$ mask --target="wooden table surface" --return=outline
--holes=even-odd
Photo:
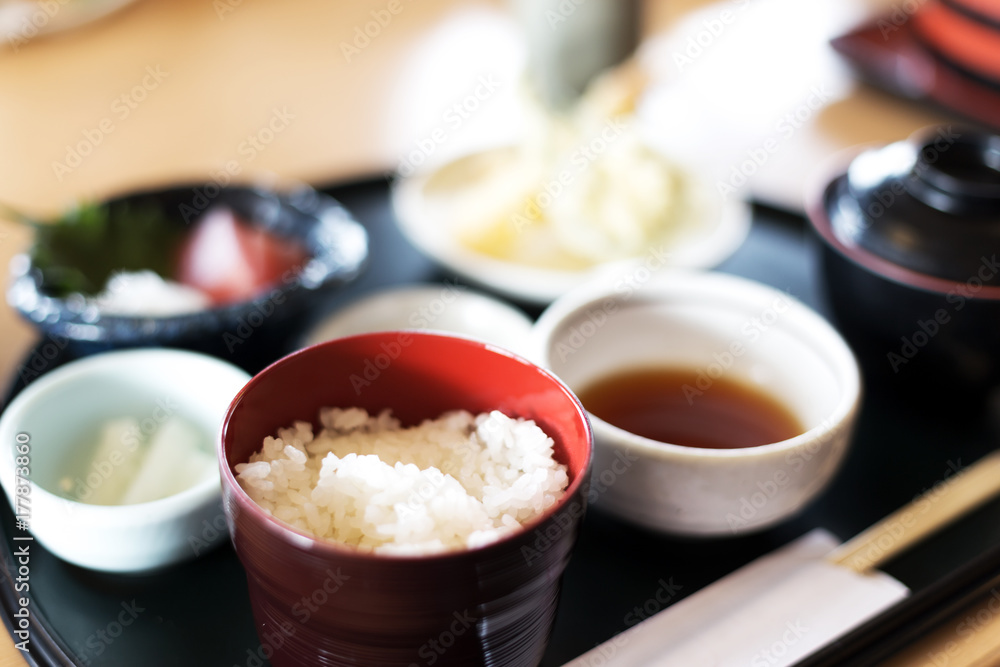
[[[22,40],[0,50],[0,201],[39,214],[55,212],[74,201],[177,180],[274,179],[328,183],[390,173],[440,125],[449,108],[472,93],[485,76],[494,83],[479,112],[448,132],[441,155],[512,132],[524,48],[502,2],[452,0],[325,2],[318,0],[142,0],[102,20],[68,32]],[[863,2],[728,1],[652,0],[646,4],[644,60],[661,95],[652,95],[646,113],[665,115],[666,138],[690,142],[701,154],[714,154],[720,178],[787,114],[819,97],[820,103],[748,186],[751,196],[797,209],[806,171],[839,150],[863,142],[896,140],[943,117],[854,84],[824,46],[827,38],[878,8]],[[960,617],[892,664],[997,665],[1000,613],[983,603],[976,633],[962,632]],[[6,306],[0,309],[0,377],[10,377],[36,337]],[[0,221],[0,267],[29,242],[29,233],[10,222]],[[0,666],[25,664],[6,636],[0,638]],[[366,40],[361,34],[374,15],[392,5],[398,11],[374,29]],[[696,39],[708,40],[703,50],[686,51]],[[707,110],[712,126],[696,126]],[[677,54],[697,55],[686,64]]]

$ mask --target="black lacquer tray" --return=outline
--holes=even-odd
[[[879,385],[868,386],[852,451],[833,485],[803,514],[775,528],[747,537],[704,540],[671,539],[623,524],[595,510],[588,512],[577,549],[565,574],[557,622],[542,667],[556,667],[751,560],[818,526],[846,539],[952,474],[953,467],[968,465],[993,448],[1000,425],[1000,409],[957,413],[950,409],[916,409]],[[254,629],[242,567],[228,544],[198,560],[143,577],[96,574],[64,563],[33,542],[30,575],[31,640],[25,658],[34,665],[263,667],[267,662]],[[817,287],[815,248],[803,218],[756,207],[753,228],[745,245],[719,269],[781,288],[825,313]],[[366,291],[392,284],[462,280],[443,272],[412,248],[397,231],[390,207],[388,182],[365,182],[325,190],[346,205],[367,228],[371,237],[371,264],[366,274],[324,306],[328,311]],[[936,581],[1000,541],[1000,502],[993,502],[891,563],[885,569],[916,591]],[[0,499],[0,599],[9,631],[17,605],[11,576],[17,531],[9,505]],[[7,400],[24,385],[20,375],[13,378]],[[244,364],[251,373],[272,359],[259,359]],[[46,371],[67,360],[59,356],[46,366]],[[673,595],[665,603],[663,586],[669,586]]]

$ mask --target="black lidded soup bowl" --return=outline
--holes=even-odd
[[[13,259],[7,297],[9,304],[44,335],[75,356],[112,349],[145,346],[171,346],[206,352],[246,366],[260,366],[279,356],[322,300],[360,275],[368,260],[368,236],[363,226],[336,200],[304,185],[286,192],[251,186],[220,186],[208,182],[126,194],[103,203],[112,217],[119,211],[157,211],[182,234],[212,207],[224,207],[253,228],[298,245],[304,252],[303,260],[282,273],[281,277],[249,297],[184,313],[168,315],[135,315],[104,312],[99,303],[78,293],[52,294],[43,271],[34,263],[32,250]],[[150,238],[147,246],[158,242]]]
[[[807,204],[809,220],[821,240],[820,264],[824,288],[836,322],[857,353],[870,382],[896,390],[909,398],[919,397],[938,402],[976,404],[1000,384],[1000,137],[969,128],[942,126],[923,129],[902,142],[862,150],[811,196]]]

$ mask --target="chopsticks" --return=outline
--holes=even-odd
[[[979,556],[970,563],[923,590],[901,601],[797,663],[794,667],[826,667],[838,665],[870,665],[886,658],[960,610],[1000,586],[1000,544]],[[1000,493],[1000,450],[986,456],[831,552],[826,558],[829,562],[864,573],[891,559],[913,544],[968,512]],[[929,503],[924,510],[917,512],[923,503]]]
[[[602,664],[624,667],[700,664],[764,664],[809,667],[870,664],[869,655],[885,655],[1000,580],[995,575],[1000,568],[1000,547],[908,598],[905,585],[874,569],[932,532],[943,527],[1000,493],[1000,450],[961,471],[838,548],[832,535],[816,530],[760,558],[574,659],[566,666]],[[799,626],[812,628],[809,633],[789,639],[788,632],[798,633]],[[792,619],[797,625],[780,624],[783,619]]]
[[[983,457],[975,463],[962,470],[835,549],[825,559],[831,563],[863,573],[877,567],[904,551],[912,545],[979,506],[1000,492],[1000,449]],[[926,509],[918,509],[926,503]]]
[[[1000,586],[1000,546],[996,546],[978,557],[972,562],[915,594],[906,598],[804,659],[796,663],[794,667],[832,667],[842,665],[874,665],[894,654],[955,614]]]

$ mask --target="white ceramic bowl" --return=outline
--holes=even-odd
[[[303,347],[341,337],[369,332],[408,329],[416,329],[457,333],[500,346],[520,354],[525,353],[533,322],[523,311],[496,299],[453,284],[433,285],[428,284],[388,288],[358,299],[321,321],[307,333],[302,343]]]
[[[610,268],[627,267],[636,263],[665,262],[671,267],[690,268],[712,268],[727,258],[744,242],[750,226],[750,211],[746,203],[736,197],[720,200],[713,181],[697,174],[690,174],[689,198],[698,202],[699,219],[685,220],[687,232],[664,247],[651,249],[650,256],[611,261],[588,268],[575,270],[538,267],[491,257],[464,246],[455,235],[455,222],[467,214],[455,203],[462,199],[451,181],[453,174],[475,174],[483,170],[481,162],[513,151],[508,145],[460,157],[433,170],[419,173],[401,180],[393,192],[393,206],[401,231],[419,249],[442,265],[473,283],[519,301],[545,306],[561,295]],[[449,186],[437,186],[437,180],[444,180]],[[448,178],[439,178],[442,173],[449,174]]]
[[[250,378],[246,372],[220,359],[192,352],[167,349],[142,349],[105,353],[73,361],[38,378],[17,395],[0,417],[0,479],[9,502],[15,507],[16,486],[15,455],[27,449],[30,503],[27,513],[31,532],[45,548],[64,560],[86,568],[112,572],[142,572],[196,557],[229,535],[218,527],[222,516],[220,480],[217,467],[214,475],[186,490],[163,499],[129,505],[94,505],[70,500],[59,493],[59,479],[74,472],[73,461],[87,461],[80,449],[107,419],[128,415],[163,422],[163,415],[181,415],[206,435],[210,454],[229,403]],[[76,469],[83,479],[90,473]]]
[[[807,431],[781,442],[736,449],[706,449],[659,442],[627,432],[591,415],[596,440],[591,497],[598,507],[631,522],[667,533],[705,536],[735,534],[761,529],[796,514],[830,482],[847,450],[860,399],[860,374],[854,356],[842,338],[823,318],[787,294],[745,279],[711,272],[668,271],[657,274],[643,273],[590,283],[560,298],[541,315],[534,332],[531,354],[576,391],[613,372],[643,366],[695,368],[705,376],[697,388],[707,391],[720,375],[762,389],[790,409]]]

